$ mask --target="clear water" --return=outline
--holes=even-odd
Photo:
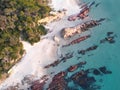
[[[120,90],[120,67],[120,32],[120,0],[96,0],[94,1],[102,3],[97,7],[93,7],[91,10],[90,15],[93,19],[105,18],[103,17],[108,18],[108,20],[102,23],[103,24],[99,26],[94,28],[95,29],[90,31],[90,32],[92,36],[91,38],[82,43],[75,45],[71,47],[72,49],[75,48],[80,49],[82,47],[83,49],[92,45],[96,44],[100,46],[94,51],[89,52],[84,56],[82,56],[81,60],[83,60],[87,61],[87,63],[84,68],[84,69],[93,68],[97,68],[103,66],[107,66],[105,67],[109,68],[107,69],[112,71],[112,74],[104,75],[100,77],[97,77],[103,79],[103,81],[101,82],[97,82],[97,84],[100,84],[101,88],[100,90]],[[116,42],[113,44],[107,44],[109,43],[101,44],[99,45],[99,41],[106,36],[106,32],[107,32],[110,31],[114,32],[117,36],[115,39]],[[85,0],[88,2],[90,1],[91,3],[91,0]],[[87,56],[91,54],[94,54],[91,56]],[[69,84],[72,86],[73,83],[71,83]],[[75,61],[76,60],[73,60],[73,64]],[[80,87],[79,90],[82,90]],[[75,55],[78,56],[80,55]],[[75,85],[74,87],[76,87]]]

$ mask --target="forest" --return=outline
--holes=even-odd
[[[40,41],[40,36],[43,35],[44,35],[48,32],[44,29],[46,28],[42,25],[37,25],[37,21],[43,18],[48,16],[50,11],[51,11],[51,8],[45,4],[43,4],[42,5],[41,0],[0,0],[0,76],[1,78],[7,76],[7,73],[10,68],[16,63],[18,62],[23,55],[25,51],[23,50],[23,46],[21,42],[21,40],[27,41],[28,42],[32,44],[32,45],[37,42]]]

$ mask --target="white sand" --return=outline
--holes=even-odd
[[[56,10],[60,10],[64,8],[65,10],[66,8],[68,12],[67,13],[68,15],[78,13],[79,9],[78,3],[79,5],[79,0],[52,0],[52,4],[54,9]]]
[[[57,46],[52,40],[48,40],[47,39],[43,40],[40,42],[36,44],[32,47],[30,49],[28,53],[27,51],[27,54],[22,58],[21,62],[17,64],[12,68],[12,72],[10,76],[3,84],[8,85],[13,85],[14,82],[15,84],[19,82],[23,79],[24,76],[28,75],[32,75],[36,77],[41,77],[39,76],[45,75],[46,71],[45,69],[44,71],[42,67],[53,62],[57,57],[56,54],[57,50]],[[52,54],[51,52],[52,50]]]
[[[23,41],[22,41],[24,49],[26,52],[26,53],[30,51],[29,50],[33,47],[30,43]]]
[[[0,86],[0,90],[5,90],[3,89],[7,87],[5,86],[15,85],[17,83],[21,82],[21,80],[25,77],[23,76],[29,75],[33,75],[34,77],[38,77],[38,78],[46,74],[47,73],[46,69],[43,69],[44,66],[49,64],[56,60],[59,57],[56,55],[60,54],[59,55],[61,54],[60,49],[57,45],[57,43],[53,41],[53,36],[55,35],[61,39],[59,40],[63,40],[60,38],[60,34],[59,33],[62,28],[69,27],[76,25],[79,23],[80,23],[80,21],[70,22],[66,19],[68,18],[66,16],[59,21],[48,24],[47,26],[52,32],[42,37],[45,38],[47,37],[47,39],[44,39],[37,43],[32,46],[28,43],[27,42],[23,42],[24,46],[25,51],[26,49],[26,54],[19,63],[15,65],[12,69],[12,71],[10,77],[3,82]],[[67,15],[72,15],[70,14],[78,13],[80,10],[77,2],[79,1],[77,0],[52,0],[52,5],[55,10],[60,10],[64,8],[67,9]],[[63,69],[63,68],[60,67],[59,71]],[[61,44],[62,41],[59,43]]]

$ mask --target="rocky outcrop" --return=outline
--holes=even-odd
[[[50,82],[49,86],[47,90],[68,90],[67,87],[68,89],[67,83],[64,77],[65,77],[66,73],[65,72],[61,72],[57,74],[53,77],[51,84]]]
[[[84,23],[78,25],[74,27],[72,27],[64,28],[61,32],[61,36],[65,39],[73,36],[77,34],[79,34],[88,30],[90,30],[88,29],[96,26],[97,26],[101,24],[101,21],[104,21],[106,19],[102,18],[99,20],[91,20]]]
[[[64,28],[61,32],[62,37],[65,39],[74,35],[78,33],[81,33],[81,31],[80,27],[76,26],[74,27]]]
[[[45,18],[38,20],[38,25],[43,24],[49,23],[55,21],[60,20],[66,13],[66,11],[64,10],[56,12],[51,12],[51,15]]]

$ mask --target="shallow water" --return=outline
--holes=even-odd
[[[120,90],[120,84],[119,86],[120,78],[120,68],[119,70],[120,62],[120,31],[119,33],[120,26],[119,28],[120,22],[120,15],[119,11],[120,7],[119,8],[120,2],[120,0],[97,0],[95,1],[101,4],[97,7],[94,7],[92,8],[90,13],[90,17],[94,19],[104,18],[108,18],[108,19],[99,26],[92,29],[95,29],[88,32],[91,33],[92,37],[89,39],[81,43],[70,47],[70,48],[75,50],[76,49],[85,49],[85,48],[95,44],[99,45],[98,49],[97,49],[94,51],[89,52],[80,59],[81,61],[83,60],[87,61],[87,63],[84,68],[84,69],[93,68],[97,68],[103,66],[107,66],[105,67],[109,68],[107,69],[112,71],[112,74],[100,76],[99,78],[103,79],[102,80],[102,82],[95,82],[101,86],[101,89],[98,90]],[[115,39],[116,42],[113,44],[106,43],[104,44],[99,44],[99,41],[106,36],[106,32],[110,32],[109,31],[115,32],[113,33],[117,35],[117,37]],[[72,84],[74,83],[70,83],[70,85],[75,87],[77,87]],[[87,2],[91,1],[92,0],[87,0]],[[90,55],[91,55],[92,53],[92,56],[87,56]],[[80,87],[79,90],[82,90]],[[75,62],[74,58],[73,61],[74,62]],[[67,48],[66,50],[68,50]],[[79,56],[78,54],[77,56]]]

